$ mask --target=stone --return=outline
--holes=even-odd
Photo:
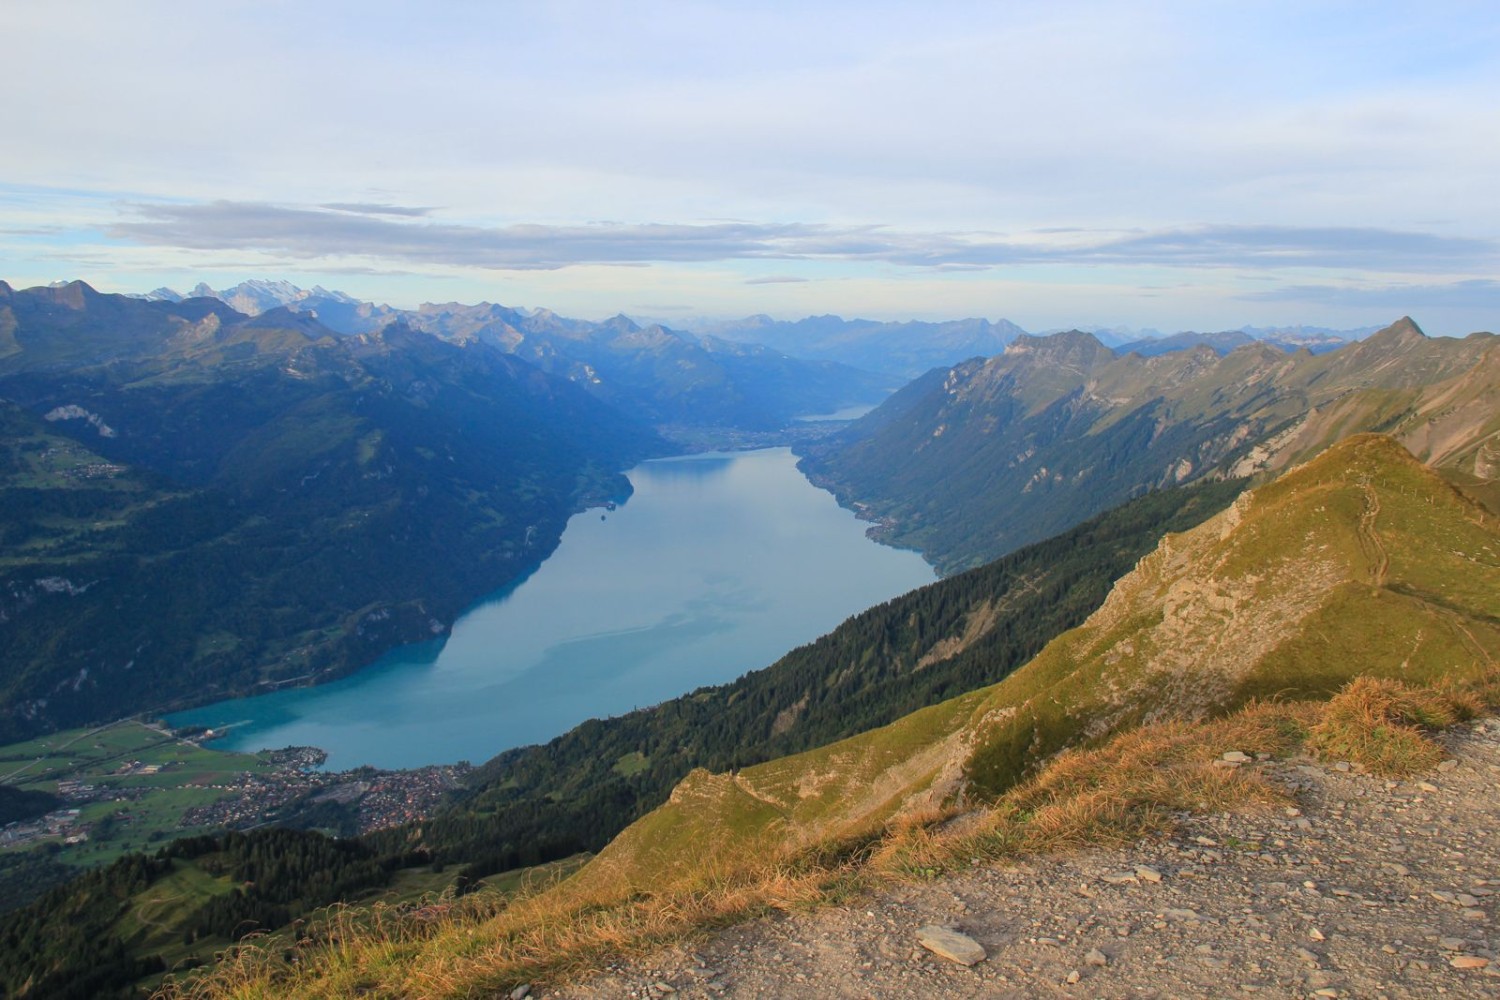
[[[1448,936],[1440,938],[1438,943],[1442,949],[1450,951],[1460,951],[1464,948],[1466,943],[1463,938]]]
[[[1159,871],[1151,867],[1142,865],[1137,865],[1133,873],[1143,882],[1160,883],[1163,877]]]
[[[1066,978],[1066,982],[1071,985],[1076,984],[1081,980],[1081,973],[1077,970],[1072,970]]]
[[[1100,949],[1095,948],[1088,951],[1085,956],[1085,962],[1087,965],[1100,967],[1107,966],[1109,959]]]
[[[1321,942],[1327,940],[1325,935],[1318,927],[1313,927],[1308,930],[1308,937],[1314,941]]]
[[[1222,754],[1220,759],[1226,762],[1238,764],[1242,764],[1251,762],[1252,758],[1243,752],[1236,750],[1232,750]]]
[[[1108,873],[1100,876],[1100,880],[1108,884],[1116,885],[1133,883],[1138,881],[1136,873],[1132,872],[1117,872],[1113,873]]]
[[[1450,758],[1440,762],[1437,766],[1437,770],[1443,773],[1447,773],[1452,771],[1458,767],[1458,760]]]
[[[524,1000],[531,995],[531,983],[527,983],[516,986],[509,994],[510,1000]]]
[[[987,956],[985,949],[971,937],[953,929],[930,924],[917,930],[917,940],[920,945],[935,954],[954,962],[967,966],[971,966],[985,960]]]
[[[1459,969],[1483,969],[1490,965],[1490,960],[1481,956],[1466,954],[1460,954],[1451,958],[1449,964],[1453,967]]]

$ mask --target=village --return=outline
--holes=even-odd
[[[39,849],[87,866],[128,850],[149,850],[178,836],[223,830],[246,830],[279,822],[351,836],[426,818],[461,784],[469,764],[430,766],[412,770],[384,771],[368,767],[342,772],[322,771],[327,754],[315,747],[291,747],[252,754],[223,753],[200,745],[212,732],[173,732],[159,725],[128,721],[97,729],[60,734],[5,749],[0,758],[20,765],[4,777],[7,783],[52,795],[55,801],[47,812],[0,825],[0,852]]]
[[[268,774],[247,773],[232,782],[211,787],[231,793],[209,804],[188,809],[180,822],[183,829],[210,828],[246,830],[287,818],[296,806],[333,803],[353,809],[356,826],[350,833],[365,833],[428,817],[448,793],[458,788],[470,765],[440,765],[411,770],[381,771],[366,768],[345,772],[320,772],[294,758]],[[277,755],[311,752],[323,756],[314,748],[288,748]]]

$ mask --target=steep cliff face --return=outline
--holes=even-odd
[[[871,835],[894,817],[944,804],[979,803],[1004,791],[1065,747],[1089,744],[1145,721],[1197,719],[1235,708],[1258,696],[1324,698],[1355,676],[1368,675],[1418,682],[1471,675],[1500,661],[1500,524],[1388,437],[1360,434],[1248,495],[1197,528],[1167,538],[1116,586],[1103,606],[1080,627],[1054,640],[1036,659],[1004,681],[831,746],[726,775],[697,771],[681,784],[668,803],[626,831],[577,877],[578,887],[646,887],[699,878],[707,871]]]

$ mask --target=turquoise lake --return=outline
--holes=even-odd
[[[589,510],[571,518],[556,551],[522,584],[477,603],[458,620],[446,640],[398,649],[352,677],[324,685],[220,703],[170,716],[170,724],[231,728],[215,748],[245,750],[312,744],[329,752],[328,768],[409,767],[466,760],[478,763],[507,748],[546,741],[588,718],[619,715],[770,664],[786,652],[829,631],[851,615],[935,579],[933,571],[917,554],[878,545],[864,537],[865,525],[801,475],[788,448],[653,460],[628,471],[634,495],[614,511]]]

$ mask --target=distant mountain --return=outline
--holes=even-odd
[[[658,324],[642,326],[622,315],[600,322],[569,319],[545,309],[527,311],[484,302],[473,305],[457,303],[425,304],[414,310],[399,310],[320,288],[304,290],[287,282],[248,281],[220,292],[199,284],[192,296],[217,298],[249,316],[280,308],[311,316],[328,329],[348,335],[371,333],[398,322],[454,342],[482,341],[572,382],[592,395],[639,418],[658,424],[763,432],[781,429],[802,416],[878,402],[899,385],[899,380],[831,361],[770,347],[673,330]]]
[[[1137,353],[1143,356],[1152,356],[1202,345],[1208,346],[1223,354],[1255,341],[1265,342],[1291,353],[1304,348],[1316,354],[1335,350],[1377,331],[1378,327],[1338,330],[1305,326],[1261,328],[1247,326],[1233,330],[1206,333],[1187,331],[1166,335],[1154,330],[1133,331],[1129,333],[1089,330],[1103,343],[1121,353]]]
[[[1237,348],[1253,343],[1257,340],[1241,330],[1212,333],[1183,332],[1168,336],[1131,341],[1120,344],[1114,348],[1118,354],[1136,353],[1144,357],[1150,357],[1199,346],[1207,346],[1221,354],[1226,354]]]
[[[360,301],[339,291],[329,291],[318,286],[306,291],[285,280],[272,281],[253,278],[227,289],[215,290],[205,283],[200,283],[185,297],[218,298],[245,315],[254,316],[279,307],[297,307],[305,303],[330,303],[348,306],[360,305]],[[170,289],[159,289],[150,296],[175,295]]]
[[[877,402],[894,389],[898,381],[833,362],[798,358],[771,347],[691,334],[658,325],[641,326],[623,315],[598,323],[564,318],[544,309],[528,313],[487,303],[472,305],[428,304],[401,316],[416,328],[459,342],[475,340],[493,345],[571,381],[602,400],[658,425],[711,425],[756,430],[774,430],[806,414],[830,412],[852,404]]]
[[[935,367],[946,366],[972,357],[993,355],[1025,330],[1006,320],[967,319],[943,322],[883,322],[826,315],[790,322],[759,315],[736,321],[694,324],[694,331],[736,341],[763,344],[794,356],[840,362],[860,369],[914,377]]]
[[[249,318],[215,298],[149,301],[99,293],[78,281],[61,288],[0,289],[0,656],[0,741],[66,726],[338,675],[369,663],[391,646],[441,634],[471,601],[531,570],[552,550],[573,510],[629,492],[620,470],[670,447],[643,423],[606,405],[574,385],[481,342],[454,344],[398,323],[373,334],[341,337],[307,314],[276,307]]]
[[[1018,338],[1000,355],[933,372],[915,381],[849,428],[804,448],[803,470],[878,525],[878,538],[919,549],[946,571],[973,565],[1055,532],[1141,492],[1211,474],[1240,476],[1278,469],[1356,430],[1388,429],[1425,459],[1457,473],[1493,480],[1500,465],[1500,337],[1479,333],[1462,340],[1428,338],[1407,318],[1380,333],[1332,354],[1290,354],[1265,343],[1251,343],[1223,355],[1204,345],[1151,357],[1118,355],[1084,332]]]

